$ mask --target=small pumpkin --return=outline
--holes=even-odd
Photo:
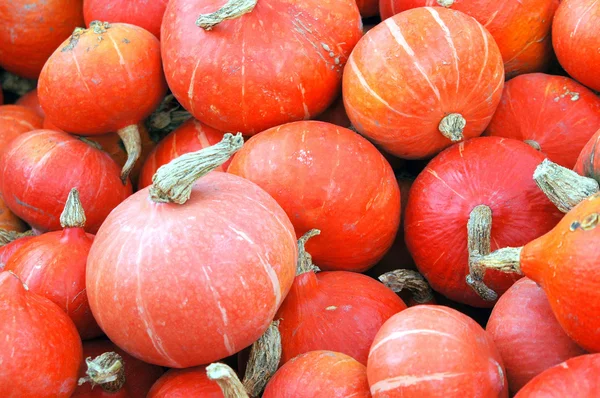
[[[17,100],[15,104],[18,105],[24,106],[33,110],[42,118],[46,118],[43,110],[41,107],[37,93],[37,87],[23,95]]]
[[[86,25],[90,26],[93,21],[106,21],[110,23],[119,22],[138,26],[148,31],[160,39],[160,27],[168,0],[155,0],[151,1],[143,0],[83,0],[83,13]]]
[[[206,373],[206,365],[182,369],[171,369],[155,382],[148,394],[147,398],[193,397],[212,398],[224,398],[223,393],[217,382],[209,379]]]
[[[0,108],[0,152],[15,138],[24,133],[34,130],[41,129],[43,124],[43,119],[33,110],[21,105],[2,105]]]

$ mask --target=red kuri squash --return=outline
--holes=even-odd
[[[169,87],[181,105],[200,121],[221,131],[238,131],[250,135],[289,122],[307,119],[322,112],[332,103],[339,92],[343,68],[352,49],[362,35],[362,23],[355,0],[318,0],[295,2],[272,0],[171,0],[167,6],[161,32],[161,42],[165,71]],[[218,17],[221,7],[228,10],[230,20],[223,21]]]
[[[41,107],[37,93],[37,88],[28,92],[22,96],[16,101],[16,105],[24,106],[33,110],[42,118],[46,118],[43,110]]]
[[[73,323],[61,309],[49,300],[29,291],[25,285],[11,271],[0,272],[0,335],[2,335],[2,343],[0,350],[0,361],[2,368],[0,375],[0,396],[10,398],[34,397],[39,398],[69,398],[77,385],[77,374],[82,358],[82,346],[76,329]]]
[[[41,129],[43,124],[43,119],[33,110],[21,105],[4,105],[0,107],[0,152],[15,138],[22,134],[32,130]]]
[[[501,358],[491,338],[477,323],[467,316],[448,307],[433,305],[419,305],[405,310],[389,319],[378,332],[370,351],[367,369],[368,380],[373,398],[396,397],[433,397],[442,396],[447,398],[478,397],[508,397],[507,382]]]
[[[11,210],[31,226],[44,231],[61,229],[59,219],[69,192],[74,186],[79,191],[83,206],[86,210],[86,232],[95,233],[111,210],[133,192],[130,183],[123,185],[119,178],[119,167],[106,153],[66,133],[48,130],[36,130],[20,135],[7,146],[0,160],[0,191],[3,192],[6,203]]]
[[[580,153],[576,163],[573,169],[574,171],[583,176],[592,178],[600,182],[600,128],[588,141]]]
[[[82,135],[96,135],[117,132],[123,140],[129,159],[122,172],[122,179],[125,180],[141,153],[141,144],[137,124],[150,115],[165,96],[166,85],[162,69],[159,41],[149,32],[137,26],[119,23],[111,24],[94,20],[89,29],[77,28],[69,39],[60,45],[48,60],[43,69],[38,84],[38,96],[47,118],[61,130]]]
[[[146,398],[170,398],[181,397],[224,398],[223,392],[217,383],[209,379],[206,374],[206,366],[199,366],[195,367],[182,369],[171,369],[160,378],[152,387]]]
[[[462,13],[444,8],[425,7],[410,10],[389,18],[368,32],[354,49],[345,68],[343,83],[343,97],[348,116],[357,130],[380,145],[383,149],[397,156],[410,159],[431,157],[453,143],[480,135],[488,124],[500,100],[504,81],[504,72],[501,55],[492,37],[478,22]]]
[[[28,241],[34,238],[33,234],[28,236],[24,236],[14,240],[0,247],[0,271],[3,270],[8,261],[13,254]]]
[[[106,21],[110,23],[120,22],[138,26],[145,29],[160,39],[160,30],[163,17],[168,0],[83,0],[83,12],[86,25],[89,26],[94,21]]]
[[[589,89],[566,77],[534,73],[519,76],[509,81],[505,86],[500,104],[486,130],[487,135],[497,136],[522,140],[541,152],[554,162],[568,168],[573,168],[579,154],[592,135],[600,128],[600,99]]]

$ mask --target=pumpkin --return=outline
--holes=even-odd
[[[165,373],[152,387],[146,398],[198,397],[207,398],[224,398],[222,390],[216,382],[209,379],[206,374],[206,366],[198,366],[184,369],[172,369]]]
[[[309,255],[304,249],[305,241],[320,231],[312,230],[299,240],[299,260],[293,285],[274,319],[281,319],[279,327],[282,347],[282,365],[300,354],[316,350],[330,350],[348,355],[365,365],[369,349],[375,335],[383,323],[394,314],[405,309],[406,305],[396,294],[379,282],[365,275],[344,271],[321,272],[317,273]]]
[[[169,2],[163,21],[161,33],[161,46],[166,77],[171,90],[181,105],[200,121],[220,131],[237,131],[250,135],[286,123],[310,118],[323,112],[334,100],[339,93],[343,68],[354,46],[362,35],[362,22],[355,0],[307,1],[290,3],[277,0],[217,0],[213,1],[195,0],[174,0]],[[229,15],[224,22],[222,15]]]
[[[457,397],[508,397],[507,382],[501,358],[491,338],[477,323],[467,316],[448,307],[433,305],[419,305],[405,310],[391,317],[377,333],[369,354],[367,373],[372,398],[416,396],[427,397],[441,396],[450,398]]]
[[[82,362],[79,372],[79,378],[86,382],[79,384],[72,396],[82,398],[145,398],[153,385],[165,371],[160,367],[145,363],[129,355],[107,340],[92,340],[83,343],[83,357],[86,361]],[[115,376],[117,380],[111,381]]]
[[[600,47],[600,26],[597,22],[600,17],[600,2],[593,0],[563,0],[556,12],[552,27],[552,38],[553,46],[560,64],[569,75],[586,86],[596,91],[600,91],[600,77],[597,72],[600,67],[600,54],[596,49]]]
[[[553,314],[545,294],[541,288],[530,279],[525,277],[516,282],[498,301],[493,310],[486,327],[487,332],[492,338],[502,358],[506,371],[510,392],[516,393],[533,378],[542,372],[572,357],[583,355],[585,352],[571,340],[561,328]]]
[[[100,135],[117,131],[123,142],[128,154],[128,159],[121,176],[124,183],[141,153],[141,141],[137,125],[145,119],[160,103],[166,92],[166,86],[162,70],[159,41],[151,33],[137,26],[119,23],[111,24],[105,22],[93,21],[88,29],[80,28],[74,31],[70,38],[60,45],[44,65],[38,84],[39,101],[48,119],[57,127],[68,132],[81,135]]]
[[[0,152],[15,138],[24,133],[34,130],[42,128],[43,120],[34,110],[21,105],[4,105],[0,107]]]
[[[242,146],[243,137],[226,134],[220,143],[200,151],[185,154],[159,169],[153,180],[153,185],[137,192],[114,209],[98,231],[88,257],[86,283],[91,309],[99,325],[112,341],[131,355],[146,362],[176,368],[191,367],[216,361],[238,352],[258,339],[267,328],[293,282],[297,250],[293,227],[281,207],[261,188],[247,180],[227,173],[209,172],[223,163]]]
[[[263,398],[309,398],[322,396],[343,397],[370,398],[365,366],[348,355],[336,352],[324,350],[306,352],[294,358],[281,367],[270,380],[263,394]]]
[[[61,309],[49,300],[29,291],[26,286],[11,272],[5,271],[0,273],[0,332],[3,341],[0,351],[0,360],[2,367],[0,374],[0,397],[66,398],[70,397],[76,386],[78,370],[81,362],[82,346],[76,329],[73,323]]]
[[[46,118],[43,110],[41,107],[37,93],[37,88],[28,92],[22,96],[17,100],[15,104],[18,105],[24,106],[33,110],[42,118]]]
[[[571,79],[561,76],[553,76],[539,73],[518,76],[505,84],[500,104],[486,130],[487,135],[518,139],[524,141],[547,156],[552,161],[567,168],[573,168],[580,152],[591,137],[600,127],[600,99],[591,91]]]
[[[222,138],[224,133],[207,126],[200,122],[192,118],[187,121],[159,142],[155,149],[148,155],[143,165],[140,176],[139,189],[146,187],[152,184],[152,177],[160,167],[168,163],[172,160],[186,153],[193,152],[213,145],[219,142]],[[229,165],[229,160],[215,170],[225,171]]]
[[[35,237],[31,235],[26,236],[19,237],[19,238],[9,242],[2,246],[0,246],[0,271],[4,269],[5,265],[13,254],[28,241]]]
[[[89,26],[94,21],[120,22],[138,26],[148,31],[160,39],[160,27],[168,0],[156,0],[152,1],[142,0],[83,0],[83,12],[86,25]]]
[[[87,256],[93,241],[93,236],[85,232],[84,227],[86,220],[77,189],[72,189],[67,199],[64,210],[60,217],[60,224],[64,230],[45,233],[35,237],[27,242],[11,256],[6,264],[5,270],[14,272],[29,288],[33,292],[41,295],[51,300],[64,310],[73,321],[83,339],[89,339],[102,334],[91,313],[86,295],[85,274]]]
[[[414,8],[428,6],[440,6],[462,12],[474,18],[486,28],[492,36],[497,44],[504,62],[504,67],[507,78],[526,73],[537,72],[546,70],[553,55],[550,36],[553,16],[561,0],[529,0],[525,2],[518,0],[509,0],[501,2],[488,0],[474,2],[466,0],[380,0],[380,11],[382,20],[404,11]]]
[[[35,0],[24,0],[20,1],[3,1],[0,5],[0,66],[10,72],[29,79],[37,79],[46,61],[59,45],[67,38],[76,27],[83,25],[82,0],[47,0],[40,4]]]
[[[407,246],[419,270],[428,281],[433,289],[454,301],[478,307],[491,307],[498,296],[492,292],[486,293],[474,257],[505,246],[524,244],[552,229],[560,219],[562,215],[537,186],[531,177],[536,167],[545,158],[542,154],[520,141],[496,137],[481,137],[450,147],[433,159],[413,183],[406,210],[404,227]],[[507,290],[519,277],[498,272],[488,272],[484,282],[500,295]],[[469,286],[483,287],[484,291],[477,293]]]
[[[3,192],[6,203],[13,213],[35,228],[44,231],[61,229],[59,218],[70,190],[75,187],[79,192],[83,206],[86,210],[86,232],[95,233],[111,210],[133,192],[130,183],[123,185],[119,178],[119,168],[108,154],[81,140],[66,133],[48,130],[35,130],[21,135],[9,143],[0,159],[0,191]]]
[[[347,115],[344,106],[343,99],[341,96],[333,102],[331,106],[322,113],[314,118],[316,120],[333,124],[346,128],[351,128],[351,123]]]
[[[555,398],[569,397],[592,398],[596,397],[600,395],[600,383],[598,377],[598,373],[600,370],[600,354],[590,354],[572,358],[547,370],[536,377],[521,390],[514,398],[532,398],[536,397]]]
[[[409,10],[389,18],[368,32],[355,47],[348,61],[343,78],[343,96],[346,110],[353,125],[358,131],[390,153],[399,157],[410,159],[429,158],[455,142],[481,135],[488,124],[500,100],[504,81],[504,72],[501,55],[491,35],[476,21],[460,12],[442,8],[423,7]]]
[[[575,165],[573,169],[574,171],[583,176],[592,178],[600,182],[600,128],[589,140],[583,148],[578,157]]]
[[[400,194],[391,166],[371,143],[350,130],[326,123],[315,121],[303,121],[286,124],[263,132],[251,138],[231,162],[228,172],[245,178],[257,184],[268,192],[282,207],[290,218],[299,237],[311,229],[318,228],[322,233],[308,242],[307,247],[318,267],[324,270],[364,271],[374,265],[392,245],[400,221]]]
[[[596,315],[600,309],[600,300],[598,294],[600,287],[600,275],[597,271],[597,265],[600,261],[600,253],[598,243],[600,236],[600,228],[597,228],[600,218],[600,193],[596,193],[584,200],[567,213],[551,231],[521,247],[505,247],[478,259],[478,263],[483,269],[522,274],[539,284],[546,294],[554,315],[565,332],[580,346],[590,352],[600,352],[600,321]]]

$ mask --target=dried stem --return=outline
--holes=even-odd
[[[168,94],[163,100],[159,106],[146,120],[145,124],[148,130],[149,134],[153,141],[157,142],[177,128],[186,121],[192,117],[191,114],[184,109],[182,107],[172,94]]]
[[[235,372],[227,365],[222,363],[213,363],[206,367],[206,372],[209,379],[217,382],[221,389],[225,398],[249,398],[249,397]]]
[[[312,257],[305,249],[305,245],[307,241],[311,238],[315,236],[320,235],[320,230],[316,229],[311,229],[302,236],[298,241],[298,255],[296,275],[299,275],[308,272],[317,272],[321,270],[318,267],[312,263]]]
[[[253,344],[250,351],[250,355],[242,384],[250,397],[259,397],[268,382],[277,370],[280,362],[282,353],[281,336],[278,327],[280,321],[274,321],[260,339]]]
[[[485,270],[478,263],[479,258],[490,253],[491,243],[492,215],[491,209],[486,205],[478,205],[471,211],[467,226],[469,262],[469,273],[466,278],[466,283],[483,299],[487,301],[494,301],[498,298],[498,294],[485,285],[484,280]]]
[[[126,381],[125,374],[124,362],[121,356],[114,352],[106,352],[93,359],[90,357],[86,358],[86,364],[88,368],[85,377],[79,379],[78,384],[81,385],[89,381],[93,388],[97,385],[101,386],[103,390],[109,393],[114,393],[120,391],[123,387]]]
[[[538,151],[541,151],[541,147],[537,141],[533,140],[524,140],[524,144],[525,143],[530,146],[534,149]]]
[[[499,249],[487,255],[477,258],[478,266],[483,267],[484,270],[495,270],[506,273],[513,273],[522,274],[520,266],[520,258],[522,247],[516,248],[507,247],[505,248]]]
[[[137,125],[131,125],[117,131],[117,133],[123,142],[128,156],[127,160],[122,169],[121,174],[121,179],[124,185],[126,184],[130,173],[135,165],[141,154],[142,150],[141,139],[139,129]]]
[[[438,5],[444,7],[449,7],[454,4],[454,1],[456,0],[437,0]]]
[[[448,139],[453,142],[458,142],[464,139],[463,132],[466,125],[466,121],[462,115],[456,113],[452,113],[445,116],[440,122],[438,127],[440,132]]]
[[[70,192],[66,201],[64,209],[60,217],[60,221],[62,228],[84,228],[86,221],[84,210],[80,201],[79,193],[76,188],[72,188]]]
[[[406,289],[411,293],[413,301],[418,304],[422,304],[431,303],[434,299],[433,291],[428,283],[422,275],[414,270],[402,269],[398,269],[381,275],[378,279],[386,286],[396,293],[398,293],[405,289]]]
[[[229,0],[221,9],[209,14],[201,14],[196,21],[196,25],[206,30],[211,30],[213,27],[226,20],[235,19],[252,11],[257,4],[257,0]]]
[[[8,244],[12,242],[13,241],[26,236],[33,236],[34,234],[33,230],[29,230],[21,233],[22,232],[13,231],[4,229],[0,229],[0,247]]]

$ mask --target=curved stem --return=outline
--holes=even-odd
[[[486,270],[494,270],[506,273],[513,273],[522,274],[520,266],[520,258],[522,247],[516,248],[507,247],[508,248],[499,249],[489,254],[480,257],[476,260],[479,266]]]
[[[524,144],[525,143],[533,148],[538,151],[541,151],[541,147],[537,141],[533,140],[524,140]]]
[[[79,140],[99,150],[100,150],[104,151],[103,147],[97,142],[87,137],[79,136],[81,137],[77,137]]]
[[[463,132],[466,125],[466,121],[463,116],[457,113],[452,113],[445,116],[440,122],[438,128],[442,135],[443,135],[451,141],[454,142],[458,142],[464,139]]]
[[[226,20],[235,19],[243,15],[252,11],[257,4],[257,0],[229,0],[221,9],[209,14],[201,14],[196,21],[196,25],[206,30],[211,30],[213,27]]]
[[[550,200],[556,205],[558,209],[564,213],[568,212],[580,202],[591,195],[600,191],[599,182],[591,178],[582,176],[571,170],[545,159],[535,170],[533,177],[538,186]]]
[[[428,283],[422,275],[416,271],[405,269],[400,269],[385,273],[377,278],[386,286],[396,293],[398,293],[405,289],[406,289],[411,293],[413,301],[418,304],[422,304],[431,303],[434,299],[433,291]]]
[[[164,137],[177,128],[186,121],[192,117],[190,113],[183,109],[179,103],[172,94],[168,94],[163,100],[157,109],[146,119],[145,124],[150,136],[153,141],[157,142]]]
[[[454,0],[437,0],[438,5],[444,7],[449,7],[454,4]]]
[[[18,232],[4,229],[0,229],[0,247],[8,244],[12,242],[13,241],[26,236],[33,236],[34,234],[33,230],[29,230],[24,232]]]
[[[209,379],[217,382],[221,389],[225,398],[250,398],[244,389],[244,387],[235,373],[228,365],[221,363],[213,363],[206,367],[206,372]]]
[[[117,133],[123,142],[128,156],[127,160],[122,169],[121,174],[121,179],[124,185],[127,183],[128,176],[135,165],[141,154],[142,149],[140,133],[137,125],[131,125],[117,131]]]
[[[234,136],[228,132],[220,142],[210,147],[205,148],[198,151],[185,154],[160,167],[153,177],[153,183],[150,188],[150,196],[153,201],[161,203],[166,203],[171,202],[181,204],[185,203],[190,197],[193,186],[198,179],[207,174],[224,163],[236,152],[243,147],[243,138],[241,132]]]
[[[280,321],[273,321],[270,325],[266,332],[252,346],[245,374],[242,383],[246,391],[250,397],[259,397],[269,380],[274,375],[278,368],[282,353],[281,336],[278,327]]]
[[[60,217],[60,221],[62,228],[84,228],[86,221],[84,210],[80,201],[79,193],[76,188],[72,188],[70,192],[66,201],[64,209]]]
[[[311,229],[302,236],[298,241],[298,255],[296,275],[297,276],[307,272],[317,272],[321,270],[318,267],[312,263],[312,257],[305,249],[305,245],[307,241],[311,238],[315,236],[320,235],[320,230],[316,229]]]
[[[491,243],[492,215],[491,209],[486,205],[478,205],[472,210],[467,224],[469,263],[469,273],[466,278],[466,283],[483,299],[487,301],[495,301],[498,297],[497,293],[485,285],[484,281],[485,270],[478,262],[479,258],[490,253]]]
[[[124,362],[121,356],[114,352],[106,352],[93,359],[90,357],[86,358],[86,362],[87,368],[85,377],[79,379],[78,384],[81,385],[89,381],[93,389],[97,384],[101,386],[103,390],[109,393],[115,393],[122,389],[126,382],[125,373]]]

